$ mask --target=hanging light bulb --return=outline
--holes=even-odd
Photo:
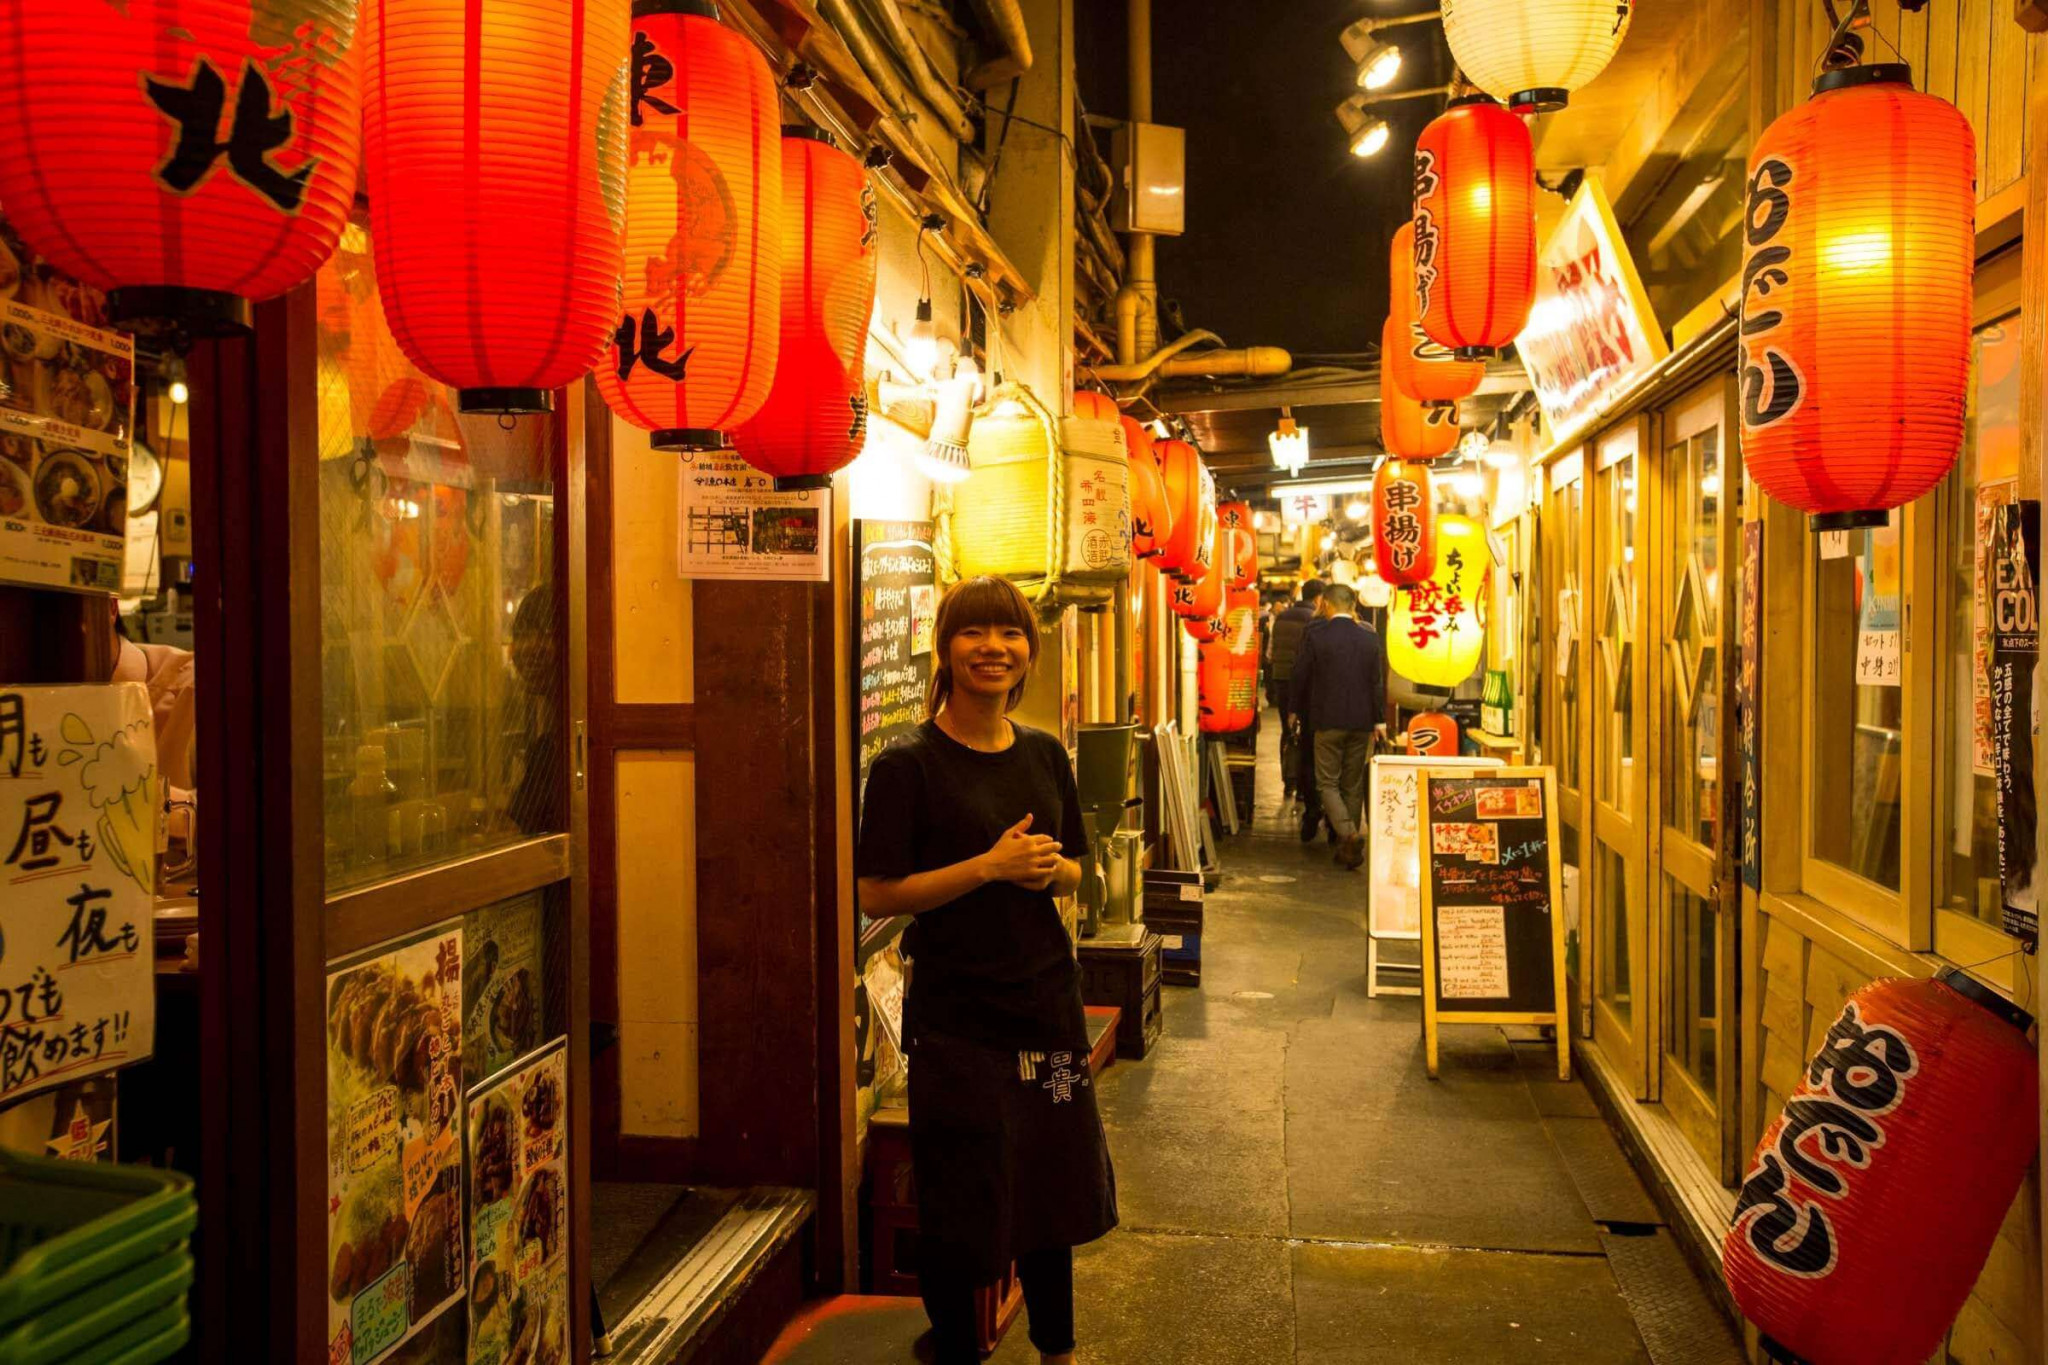
[[[184,405],[189,401],[190,393],[185,362],[182,357],[174,353],[165,360],[161,371],[167,383],[167,396],[173,405]]]
[[[1298,425],[1291,415],[1291,407],[1283,407],[1277,429],[1268,436],[1269,447],[1275,467],[1287,471],[1290,476],[1297,475],[1309,460],[1309,429]]]

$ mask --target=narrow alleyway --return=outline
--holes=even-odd
[[[1278,807],[1277,726],[1267,713],[1254,829],[1226,843],[1224,882],[1208,901],[1201,987],[1167,989],[1164,1040],[1146,1060],[1112,1065],[1099,1094],[1118,1173],[1122,1228],[1077,1257],[1078,1337],[1089,1362],[1405,1363],[1737,1361],[1736,1344],[1683,1263],[1581,1083],[1558,1084],[1550,1047],[1477,1028],[1446,1029],[1441,1081],[1425,1078],[1416,999],[1366,996],[1364,876],[1336,869],[1323,840],[1304,846]],[[993,1358],[1004,1365],[1036,1361],[1020,1329]]]
[[[1207,901],[1202,985],[1166,989],[1164,1038],[1143,1061],[1118,1060],[1101,1079],[1099,1097],[1117,1170],[1122,1227],[1076,1254],[1077,1336],[1087,1365],[1333,1365],[1368,1362],[1396,1365],[1738,1365],[1736,1336],[1708,1300],[1581,1082],[1557,1082],[1554,1049],[1531,1030],[1446,1029],[1440,1082],[1426,1079],[1416,998],[1365,996],[1365,877],[1336,869],[1323,839],[1304,846],[1278,803],[1276,724],[1268,711],[1253,829],[1224,843],[1225,879]],[[878,1365],[905,1360],[924,1319],[916,1300],[866,1301],[872,1308],[825,1327],[779,1360],[787,1365]],[[1021,1317],[993,1358],[996,1365],[1036,1365]]]

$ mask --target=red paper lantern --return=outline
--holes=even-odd
[[[1750,156],[1741,340],[1744,467],[1772,497],[1808,512],[1817,530],[1882,524],[1887,510],[1923,496],[1950,470],[1962,445],[1969,365],[1975,245],[1974,139],[1969,123],[1952,104],[1912,89],[1907,66],[1875,65],[1828,73],[1814,83],[1815,96],[1766,128]]]
[[[768,396],[758,412],[734,434],[738,453],[756,469],[774,476],[779,490],[829,487],[832,473],[857,456],[865,435],[867,416],[864,358],[867,330],[874,304],[878,250],[876,199],[860,161],[836,148],[825,132],[800,127],[785,129],[781,152],[784,247],[781,266],[781,319],[779,357]]]
[[[1206,573],[1212,557],[1216,519],[1213,480],[1193,446],[1186,442],[1171,438],[1156,441],[1153,448],[1160,465],[1171,513],[1170,528],[1164,552],[1157,556],[1160,567],[1180,580],[1193,582]]]
[[[1217,505],[1218,525],[1228,530],[1232,549],[1231,575],[1226,586],[1233,591],[1251,587],[1258,578],[1258,561],[1256,536],[1253,526],[1253,515],[1248,502],[1235,501]]]
[[[1526,321],[1534,296],[1536,273],[1533,148],[1525,122],[1484,95],[1460,98],[1421,132],[1415,152],[1414,266],[1415,314],[1428,336],[1463,360],[1487,359],[1514,340]]]
[[[1132,417],[1120,417],[1125,435],[1129,459],[1132,514],[1133,551],[1136,560],[1160,559],[1171,536],[1173,511],[1149,432]]]
[[[1381,464],[1374,477],[1371,504],[1374,561],[1379,577],[1392,586],[1407,586],[1429,579],[1435,568],[1435,513],[1429,467],[1391,457]]]
[[[598,357],[616,314],[625,108],[621,58],[628,40],[628,0],[372,0],[361,31],[367,45],[364,111],[365,163],[378,284],[390,330],[407,356],[425,373],[457,390],[460,411],[509,413],[549,411],[555,390],[581,377]]]
[[[615,314],[611,349],[597,376],[600,391],[613,412],[651,433],[656,449],[715,449],[762,407],[778,366],[784,203],[777,93],[772,72],[748,39],[721,24],[711,0],[644,0],[636,5],[632,36],[635,80],[629,139],[622,311]],[[796,360],[809,370],[823,357]]]
[[[1202,558],[1203,567],[1200,577],[1175,581],[1168,598],[1171,609],[1185,620],[1199,621],[1220,620],[1225,602],[1226,585],[1233,568],[1234,553],[1227,528],[1217,525],[1212,529],[1209,553]]]
[[[10,132],[0,148],[0,203],[25,244],[66,274],[110,292],[109,311],[123,326],[211,333],[248,325],[248,301],[271,298],[309,279],[335,248],[355,193],[361,142],[361,58],[356,0],[307,0],[285,7],[263,0],[130,0],[118,5],[73,0],[13,0],[0,44],[0,83],[9,93]]]
[[[1443,712],[1424,712],[1411,717],[1407,728],[1406,753],[1418,756],[1455,756],[1459,749],[1459,730],[1455,719]]]
[[[1242,589],[1228,593],[1222,634],[1200,645],[1198,667],[1198,726],[1203,733],[1226,734],[1246,730],[1256,722],[1259,663],[1259,639],[1256,592]]]
[[[1382,374],[1390,376],[1401,389],[1429,407],[1454,403],[1476,392],[1486,373],[1483,360],[1459,360],[1452,352],[1431,339],[1415,317],[1414,227],[1412,221],[1403,223],[1395,233],[1390,252],[1390,321],[1393,344],[1382,349]]]
[[[1427,406],[1399,385],[1384,364],[1380,376],[1380,421],[1382,446],[1390,456],[1414,460],[1434,459],[1454,449],[1460,437],[1459,414],[1455,404]],[[1394,319],[1390,316],[1382,326],[1382,357],[1399,344]]]
[[[1964,975],[1948,968],[1936,979],[1882,979],[1852,994],[1778,1116],[1765,1131],[1742,1187],[1724,1246],[1724,1276],[1740,1309],[1780,1349],[1821,1365],[1917,1365],[1934,1353],[1976,1281],[2036,1150],[2038,1085],[2036,1057],[2025,1036],[2030,1016]]]

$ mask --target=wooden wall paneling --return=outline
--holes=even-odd
[[[1955,102],[1971,123],[1976,133],[1977,184],[1980,197],[1988,185],[1988,155],[1993,134],[1983,125],[1990,98],[1988,83],[1991,53],[1991,36],[1989,27],[1995,0],[1956,0],[1959,7],[1956,32],[1956,77]]]
[[[1902,9],[1899,14],[1898,32],[1895,39],[1900,57],[1913,68],[1916,86],[1924,91],[1928,88],[1926,66],[1930,14],[1926,8],[1912,13]]]
[[[1956,3],[1932,5],[1926,13],[1927,37],[1926,70],[1920,87],[1929,93],[1953,101],[1957,93],[1957,37],[1960,19],[1960,0]]]
[[[1978,186],[1979,198],[1985,198],[2018,181],[2024,165],[2029,49],[2036,42],[2003,12],[1989,14],[1988,105],[1978,131],[1980,140],[1987,144]]]
[[[698,582],[694,633],[699,715],[697,741],[701,1135],[696,1152],[700,1178],[715,1182],[811,1186],[818,1170],[817,874],[814,745],[813,653],[833,639],[820,591],[811,583]]]
[[[201,567],[194,596],[198,762],[208,803],[198,834],[208,893],[201,900],[201,1195],[200,1354],[212,1359],[320,1360],[327,1354],[323,891],[314,291],[310,285],[256,308],[254,337],[201,343],[190,356],[195,402],[191,438],[195,556]]]
[[[819,1153],[816,1275],[820,1293],[850,1292],[858,1288],[860,1145],[855,1123],[856,1059],[853,1020],[855,1001],[854,809],[853,662],[855,657],[852,546],[846,480],[841,480],[832,504],[830,581],[814,589],[821,647],[812,655],[814,811],[813,841],[817,852],[817,1092]]]

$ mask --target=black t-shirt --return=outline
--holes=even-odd
[[[1051,735],[1017,724],[1012,746],[994,754],[968,748],[928,721],[873,759],[864,793],[857,865],[862,877],[894,878],[931,871],[982,855],[1028,812],[1033,818],[1029,833],[1056,837],[1066,858],[1083,858],[1087,850],[1074,774],[1065,750]],[[1075,957],[1052,895],[1007,882],[992,882],[915,917],[903,936],[903,951],[914,963],[904,1031],[913,1041],[925,1029],[1004,1049],[1086,1050]]]

